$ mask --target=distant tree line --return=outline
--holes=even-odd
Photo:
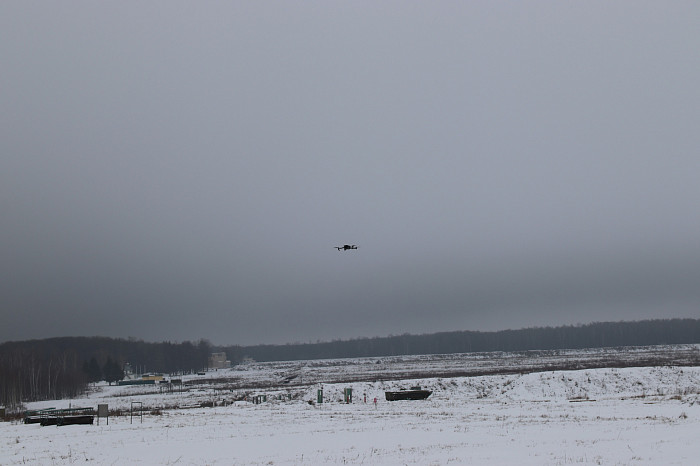
[[[700,343],[700,319],[668,319],[630,322],[606,322],[583,325],[555,327],[539,327],[491,332],[459,331],[417,335],[404,334],[397,336],[356,339],[304,344],[233,346],[223,348],[232,362],[237,363],[247,358],[259,361],[294,360],[385,356],[421,354],[440,354],[482,352],[566,349]]]
[[[303,344],[216,347],[216,351],[225,351],[232,362],[238,363],[249,357],[257,361],[292,360],[480,352],[540,350],[700,343],[700,319],[669,319],[631,322],[610,322],[558,327],[540,327],[492,332],[460,331],[418,335],[405,335]],[[74,397],[84,392],[90,382],[101,380],[112,382],[122,379],[124,363],[128,363],[139,372],[183,373],[201,370],[207,366],[209,356],[213,348],[208,341],[173,343],[169,342],[151,343],[133,339],[116,339],[101,337],[67,337],[0,344],[0,404],[12,410],[20,406],[23,402]]]
[[[13,411],[24,402],[74,397],[85,392],[89,383],[104,380],[111,383],[124,378],[123,367],[127,362],[140,372],[182,373],[201,370],[206,367],[212,346],[207,341],[175,343],[166,342],[150,343],[133,339],[116,339],[101,337],[66,337],[5,343],[0,344],[0,403]]]

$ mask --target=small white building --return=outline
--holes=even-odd
[[[231,367],[231,361],[227,360],[227,356],[225,352],[219,352],[217,353],[211,353],[208,363],[208,367],[211,369],[223,369]]]

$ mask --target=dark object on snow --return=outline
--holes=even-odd
[[[43,426],[47,426],[58,425],[56,426],[83,424],[93,424],[95,413],[93,408],[82,408],[62,409],[58,410],[51,408],[49,409],[30,412],[25,413],[25,424],[34,423],[39,423]]]
[[[151,385],[155,384],[156,381],[151,379],[135,379],[133,380],[121,380],[116,383],[120,386],[133,385]]]
[[[410,400],[420,400],[427,399],[433,392],[429,390],[423,390],[419,387],[413,387],[409,390],[403,389],[399,391],[389,391],[385,392],[386,399],[387,401]]]
[[[43,426],[47,426],[58,425],[58,420],[59,418],[55,416],[48,416],[40,419],[40,425]]]
[[[58,419],[58,426],[70,425],[89,424],[93,424],[94,420],[94,415],[71,415],[59,418]]]
[[[35,424],[41,423],[43,417],[45,417],[55,412],[55,408],[51,407],[52,408],[48,408],[41,410],[33,410],[24,412],[24,424]]]

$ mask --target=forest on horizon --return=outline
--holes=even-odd
[[[234,364],[246,359],[258,361],[296,360],[390,356],[425,354],[443,354],[479,352],[572,349],[630,346],[645,346],[671,344],[689,344],[700,343],[700,319],[659,319],[638,321],[606,322],[555,327],[537,327],[514,330],[490,331],[464,331],[442,332],[418,335],[406,334],[395,336],[341,340],[313,343],[298,343],[282,345],[228,346],[220,348]]]
[[[1,343],[0,348],[0,404],[14,409],[24,402],[77,396],[96,380],[93,368],[117,365],[122,369],[127,362],[137,373],[154,372],[174,374],[200,371],[207,367],[209,355],[213,352],[225,352],[232,363],[237,364],[251,360],[260,362],[339,358],[375,357],[426,354],[573,349],[609,347],[690,344],[700,343],[700,319],[667,319],[626,322],[606,322],[572,326],[531,328],[490,332],[472,331],[459,331],[417,335],[408,334],[393,336],[279,345],[229,346],[215,346],[207,341],[173,343],[169,342],[152,343],[134,339],[121,339],[102,337],[64,337]]]

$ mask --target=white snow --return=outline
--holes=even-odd
[[[458,364],[459,356],[425,356],[415,357],[254,364],[187,378],[184,391],[160,392],[159,386],[100,386],[84,399],[32,403],[27,408],[109,405],[110,409],[130,410],[132,402],[141,402],[145,408],[144,417],[113,416],[97,425],[56,427],[0,421],[0,465],[31,464],[73,464],[91,462],[102,464],[252,464],[269,465],[292,464],[439,464],[529,464],[533,465],[584,464],[697,464],[700,457],[700,367],[611,368],[470,377],[441,377],[392,380],[380,375],[410,372],[410,367],[420,366],[423,372]],[[383,391],[418,385],[434,391],[428,400],[386,402]],[[320,383],[367,373],[377,373],[376,382]],[[258,404],[233,399],[265,393],[268,401]],[[353,404],[342,403],[343,388],[353,388]],[[302,380],[296,386],[279,382],[290,375]],[[325,402],[310,404],[322,386]],[[215,407],[182,409],[212,402]],[[256,389],[238,387],[258,385]]]

